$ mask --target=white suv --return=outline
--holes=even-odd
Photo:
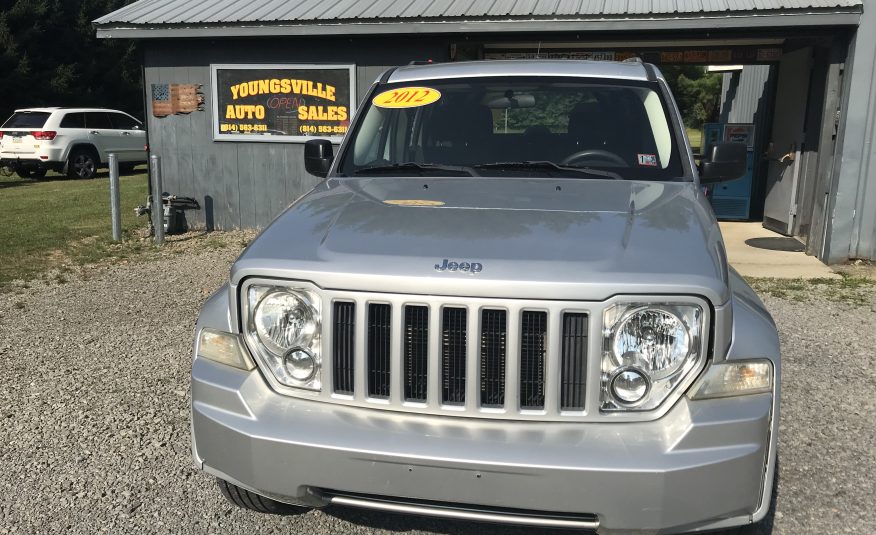
[[[0,167],[6,167],[26,178],[41,178],[50,170],[61,172],[72,178],[93,178],[98,168],[108,160],[108,154],[117,153],[121,172],[130,171],[135,165],[146,161],[146,132],[142,123],[133,117],[121,111],[97,108],[19,108],[0,128]]]

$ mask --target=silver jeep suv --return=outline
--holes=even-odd
[[[108,154],[117,153],[121,171],[128,171],[146,160],[146,133],[142,123],[124,112],[99,108],[28,108],[16,110],[0,127],[0,167],[5,167],[25,178],[42,178],[50,170],[63,173],[72,178],[92,179],[100,166],[108,161]]]
[[[700,184],[736,178],[744,171],[745,146],[714,144],[699,165],[693,160],[678,111],[661,74],[642,62],[507,61],[405,66],[386,72],[372,87],[336,157],[329,141],[313,140],[305,145],[305,167],[325,180],[292,205],[251,244],[233,266],[229,282],[205,303],[196,326],[192,375],[193,456],[198,467],[217,477],[223,494],[237,505],[265,512],[289,512],[332,504],[458,519],[612,532],[662,533],[750,526],[767,516],[774,484],[779,402],[780,352],[775,325],[759,299],[727,262],[721,233]]]

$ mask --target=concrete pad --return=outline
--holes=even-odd
[[[742,276],[797,279],[830,278],[841,278],[833,270],[813,256],[807,255],[803,252],[795,252],[770,250],[748,245],[745,241],[755,238],[784,238],[781,234],[765,229],[760,222],[719,222],[730,263]]]

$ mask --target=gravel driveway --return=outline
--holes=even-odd
[[[212,479],[192,468],[189,434],[189,397],[190,339],[199,304],[224,281],[238,246],[190,249],[184,254],[173,254],[172,246],[160,259],[86,270],[65,283],[35,283],[0,296],[0,533],[53,533],[303,533],[539,533],[535,531],[336,509],[293,517],[262,516],[234,509],[222,500]],[[773,533],[876,533],[876,362],[876,312],[864,307],[814,297],[804,303],[767,296],[766,301],[780,327],[785,359],[780,451],[781,463],[779,495]]]

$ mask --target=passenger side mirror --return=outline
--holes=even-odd
[[[333,161],[333,148],[330,141],[323,139],[315,139],[306,141],[304,148],[305,169],[309,173],[315,176],[322,178],[326,177]]]
[[[747,169],[747,146],[741,143],[725,142],[718,142],[709,146],[701,161],[700,168],[700,183],[705,184],[734,180],[743,176]]]

